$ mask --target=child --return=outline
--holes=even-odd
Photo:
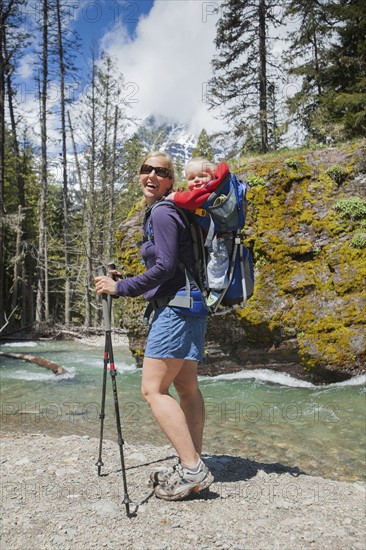
[[[203,158],[194,158],[186,164],[185,170],[189,191],[174,192],[169,194],[166,198],[173,201],[175,205],[188,210],[198,211],[195,213],[199,216],[199,209],[212,193],[229,173],[229,168],[227,164],[223,162],[215,166],[210,160]],[[224,234],[219,236],[215,236],[210,247],[208,249],[207,274],[210,291],[207,302],[209,306],[215,305],[220,296],[222,290],[226,288],[228,282],[229,260],[229,252],[228,248],[231,244],[231,238]],[[220,201],[226,197],[219,195],[215,202]]]

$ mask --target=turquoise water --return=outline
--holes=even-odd
[[[218,454],[235,454],[263,464],[280,463],[288,467],[298,468],[305,473],[341,480],[365,479],[365,410],[366,376],[362,375],[346,382],[319,387],[284,374],[261,370],[222,375],[214,378],[200,377],[200,386],[205,399],[206,415],[204,451]],[[103,340],[84,343],[53,341],[14,343],[1,346],[1,351],[27,353],[60,363],[69,373],[60,377],[41,367],[13,359],[1,357],[1,427],[4,432],[44,433],[54,436],[73,434],[99,437],[99,419],[103,365]],[[166,444],[166,440],[157,427],[149,409],[140,395],[141,370],[136,368],[125,341],[119,341],[115,334],[113,347],[117,372],[118,393],[124,437],[130,443]],[[105,438],[116,440],[113,399],[110,376],[108,374],[105,430]]]

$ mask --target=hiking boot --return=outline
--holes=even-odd
[[[161,483],[165,483],[173,472],[175,467],[175,465],[171,465],[173,466],[162,467],[154,469],[150,474],[150,478],[149,485],[153,485],[153,487]]]
[[[181,500],[188,496],[189,494],[198,492],[210,486],[214,479],[212,474],[204,463],[200,460],[198,472],[193,472],[179,464],[175,465],[173,470],[166,481],[160,484],[155,487],[155,494],[157,498],[168,500]]]

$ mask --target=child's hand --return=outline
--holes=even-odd
[[[172,192],[164,198],[166,199],[165,200],[175,201],[174,200],[174,198],[176,194],[176,192]]]

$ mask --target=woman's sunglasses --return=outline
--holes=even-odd
[[[155,167],[147,164],[143,164],[140,169],[140,174],[149,174],[154,170],[156,175],[160,177],[167,178],[171,178],[171,173],[169,169],[164,167]]]

